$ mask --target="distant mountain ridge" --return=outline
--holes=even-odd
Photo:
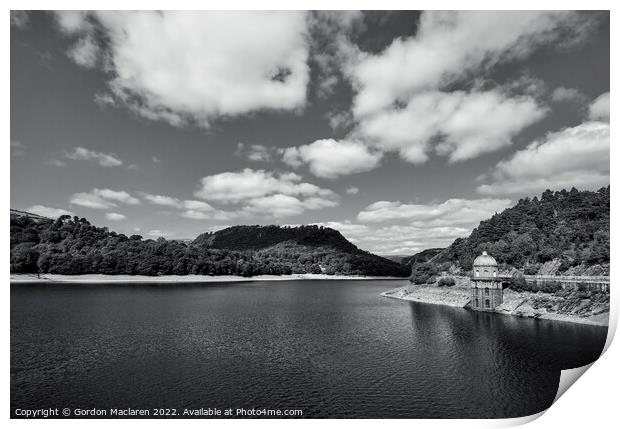
[[[403,258],[401,262],[404,265],[410,267],[414,264],[423,263],[427,262],[440,253],[445,249],[443,248],[430,248],[424,250],[409,257]]]

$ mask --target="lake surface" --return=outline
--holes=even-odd
[[[449,418],[512,417],[534,414],[548,407],[555,397],[561,369],[589,364],[600,355],[606,338],[606,328],[472,312],[468,310],[382,298],[378,293],[402,285],[403,281],[290,281],[229,283],[225,284],[65,285],[11,285],[11,410],[43,408],[165,408],[302,409],[304,417],[370,417]]]

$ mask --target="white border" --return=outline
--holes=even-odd
[[[121,1],[117,0],[81,2],[75,0],[47,1],[14,1],[10,0],[4,16],[6,29],[2,34],[3,58],[9,58],[10,34],[8,9],[145,9],[218,9],[395,9],[540,9],[611,10],[611,32],[612,46],[616,46],[618,20],[613,6],[619,2],[595,0],[585,1],[566,0],[561,2],[525,0],[498,2],[472,0],[465,2],[449,1],[362,0],[352,1],[336,0],[252,1],[248,0],[206,1],[186,0],[168,1],[154,0],[147,3],[127,0]],[[560,426],[564,428],[607,427],[619,418],[617,400],[619,376],[620,348],[616,345],[609,348],[603,356],[588,370],[588,374],[567,391],[544,415],[533,422],[529,427]],[[10,200],[10,145],[5,141],[2,159],[1,182],[4,226],[0,229],[2,236],[2,274],[6,281],[2,303],[5,324],[2,333],[5,348],[2,358],[4,370],[2,374],[4,389],[2,413],[5,420],[9,418],[10,345],[9,332],[10,318],[8,278],[9,240],[8,216]],[[491,420],[392,420],[384,423],[396,427],[463,427],[504,427],[524,423],[534,418]],[[317,421],[267,420],[222,420],[218,421],[182,420],[182,424],[191,426],[232,427],[247,425],[257,428],[287,427],[292,423],[304,427],[315,426]],[[615,274],[619,252],[614,214],[618,212],[616,176],[612,167],[611,181],[612,201],[612,270]],[[4,104],[1,119],[5,135],[8,139],[10,123],[10,88],[9,65],[6,59],[2,72],[5,91]],[[11,420],[10,424],[18,427],[44,424],[53,427],[72,427],[85,425],[84,421],[54,420]],[[164,420],[142,421],[123,420],[111,422],[115,425],[130,426],[138,424],[167,428],[171,422]],[[615,332],[618,318],[618,298],[612,293],[611,333]],[[363,428],[383,424],[383,420],[367,420],[354,422]],[[611,76],[617,76],[617,56],[611,51]],[[616,144],[611,142],[611,166],[618,165]],[[88,421],[87,425],[93,427],[109,427],[111,421]],[[323,420],[318,424],[332,426],[343,424],[341,420]]]

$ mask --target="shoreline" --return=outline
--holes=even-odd
[[[549,312],[543,308],[536,309],[532,307],[532,300],[543,297],[550,297],[551,294],[524,292],[516,292],[509,290],[504,290],[504,303],[489,313],[536,319],[566,322],[605,327],[609,327],[609,312],[601,313],[586,317],[582,317],[572,314]],[[469,288],[457,287],[417,286],[408,285],[380,293],[382,297],[412,302],[418,302],[428,304],[448,306],[458,308],[467,308],[470,302]]]
[[[200,275],[171,275],[159,276],[91,274],[77,275],[43,274],[39,277],[33,274],[10,274],[10,284],[47,283],[87,283],[92,284],[103,283],[215,283],[249,282],[258,281],[315,280],[402,280],[406,282],[406,278],[394,277],[366,276],[340,275],[314,274],[266,275],[247,277],[231,275],[218,276]]]

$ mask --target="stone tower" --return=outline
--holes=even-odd
[[[503,294],[502,283],[498,276],[498,267],[495,259],[485,251],[473,261],[473,274],[471,280],[471,309],[479,311],[491,311],[503,302]]]

